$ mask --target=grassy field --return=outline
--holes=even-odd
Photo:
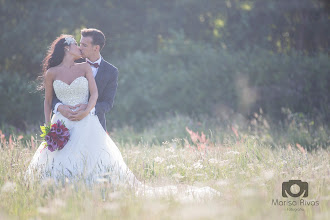
[[[40,141],[36,136],[13,134],[4,136],[1,132],[0,165],[0,219],[162,219],[330,219],[330,153],[329,148],[320,148],[315,151],[306,151],[306,147],[289,139],[281,140],[280,144],[269,144],[269,135],[257,135],[252,132],[243,132],[233,126],[225,130],[220,128],[207,132],[206,125],[201,125],[206,135],[191,128],[182,125],[190,123],[181,118],[176,127],[171,128],[171,123],[163,123],[163,127],[178,134],[178,139],[164,133],[163,137],[164,141],[158,143],[153,140],[158,134],[161,124],[143,133],[137,133],[129,129],[115,130],[109,134],[118,145],[127,164],[141,182],[151,186],[178,185],[209,186],[219,191],[221,195],[214,198],[195,201],[182,201],[174,195],[166,197],[150,198],[143,196],[136,196],[132,190],[123,188],[114,189],[108,182],[101,181],[91,189],[82,184],[63,183],[63,185],[56,185],[50,180],[29,184],[24,181],[23,175]],[[296,198],[282,198],[282,183],[292,179],[298,179],[308,183],[308,197]],[[129,141],[126,137],[133,137]]]

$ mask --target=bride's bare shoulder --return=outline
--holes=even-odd
[[[45,78],[52,79],[54,79],[58,71],[57,67],[52,67],[48,69],[45,74]]]

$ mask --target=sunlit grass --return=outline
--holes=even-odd
[[[188,127],[182,131],[188,134],[186,138],[171,139],[158,144],[143,141],[136,143],[126,141],[117,143],[127,164],[140,181],[152,186],[177,185],[211,186],[221,192],[221,196],[209,200],[184,202],[174,196],[149,199],[143,196],[136,196],[132,190],[125,188],[114,189],[108,182],[101,182],[91,189],[81,183],[73,184],[68,182],[56,186],[52,180],[28,184],[24,180],[24,173],[40,141],[12,134],[11,141],[7,138],[2,138],[0,153],[0,218],[9,218],[32,219],[38,217],[50,219],[187,219],[286,219],[329,219],[330,191],[330,151],[322,148],[316,151],[308,152],[300,145],[295,145],[288,142],[284,147],[267,145],[260,136],[242,133],[233,127],[218,139],[216,132],[211,136],[196,132]],[[301,206],[303,211],[286,211],[288,207],[272,205],[272,199],[285,200],[282,196],[282,183],[291,179],[300,179],[309,183],[309,192],[308,201],[319,201],[319,206]],[[109,133],[115,139],[119,137],[116,133]]]

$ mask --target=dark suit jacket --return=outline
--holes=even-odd
[[[96,115],[97,115],[102,126],[106,131],[106,124],[105,113],[109,112],[113,106],[115,96],[117,88],[118,82],[118,69],[114,66],[106,61],[102,58],[98,71],[95,78],[98,90],[98,99],[95,108]],[[56,97],[56,95],[54,91],[52,105],[53,109],[58,102],[62,102]]]

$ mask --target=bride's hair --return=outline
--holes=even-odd
[[[62,34],[53,41],[48,50],[47,54],[42,63],[42,76],[39,77],[39,80],[42,81],[42,82],[38,89],[40,90],[44,88],[44,80],[45,74],[49,68],[54,67],[60,64],[63,60],[65,53],[65,46],[69,46],[71,44],[66,42],[65,38],[70,37],[74,39],[72,35],[66,35]]]
[[[58,37],[54,40],[49,48],[48,52],[45,58],[44,58],[42,66],[43,66],[43,73],[46,73],[47,70],[52,67],[59,65],[63,60],[65,52],[64,47],[69,45],[65,40],[66,37],[70,37],[73,38],[73,36],[69,35],[63,35],[62,33],[62,35]]]

